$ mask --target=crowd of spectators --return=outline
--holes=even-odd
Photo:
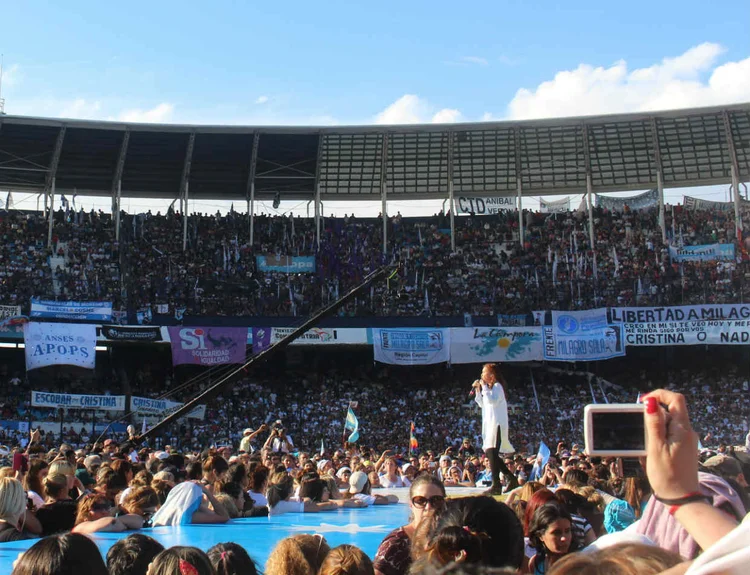
[[[642,467],[617,458],[586,455],[578,445],[560,441],[545,455],[524,449],[504,455],[507,472],[502,500],[476,492],[487,484],[488,461],[468,437],[441,452],[410,453],[402,449],[378,451],[352,443],[314,453],[296,448],[282,421],[245,429],[239,446],[223,445],[207,449],[167,446],[162,450],[139,445],[133,428],[122,442],[106,441],[77,448],[69,443],[45,445],[37,429],[30,433],[25,447],[12,450],[12,466],[0,466],[0,543],[43,537],[15,559],[12,575],[58,575],[81,571],[98,575],[184,575],[255,574],[258,568],[245,549],[234,543],[221,543],[208,549],[180,546],[166,549],[150,536],[170,538],[171,528],[192,524],[225,524],[239,519],[260,517],[273,527],[279,514],[348,511],[347,520],[354,522],[358,508],[406,502],[411,508],[410,521],[387,535],[371,558],[353,544],[330,548],[323,535],[298,534],[276,541],[265,562],[265,575],[421,575],[486,573],[571,575],[585,573],[628,575],[742,573],[746,565],[748,525],[750,460],[745,452],[724,446],[700,456],[684,395],[661,389],[644,395],[647,456]],[[105,532],[132,532],[109,549],[105,561],[87,535]],[[262,447],[252,448],[253,438],[265,439]]]
[[[441,214],[428,218],[402,218],[399,213],[389,219],[387,249],[383,254],[382,221],[355,217],[323,218],[318,246],[313,219],[287,216],[257,216],[254,223],[254,244],[250,246],[248,216],[232,211],[224,215],[194,214],[188,217],[185,250],[183,246],[184,218],[170,209],[167,213],[121,214],[120,242],[115,242],[112,217],[102,212],[56,212],[52,250],[47,249],[47,224],[41,214],[13,211],[0,213],[0,305],[20,304],[27,311],[31,296],[113,302],[117,311],[177,315],[302,316],[343,294],[383,263],[401,262],[398,278],[373,288],[340,313],[361,316],[445,316],[515,314],[550,308],[567,309],[623,305],[673,305],[743,301],[747,264],[741,256],[732,262],[704,262],[680,264],[671,261],[659,229],[657,208],[619,212],[594,209],[595,246],[590,248],[587,212],[579,211],[556,214],[525,212],[524,238],[521,247],[517,211],[488,216],[464,216],[455,218],[456,250],[451,249],[449,215]],[[666,210],[667,241],[674,246],[734,242],[734,212],[685,209],[676,205]],[[291,274],[259,271],[255,259],[257,255],[315,257],[315,273]],[[739,257],[747,246],[736,246]],[[745,225],[750,225],[750,215],[744,214]]]
[[[347,407],[351,404],[359,420],[361,442],[376,449],[407,449],[410,425],[413,420],[420,449],[440,452],[469,438],[474,445],[481,445],[481,420],[467,391],[478,376],[477,365],[402,367],[369,363],[366,352],[330,352],[319,356],[316,371],[277,365],[245,377],[208,404],[205,420],[190,419],[172,427],[163,442],[198,449],[213,445],[238,445],[244,428],[281,419],[298,447],[316,451],[322,442],[327,446],[341,445],[345,435],[343,424]],[[531,368],[505,365],[512,444],[534,451],[542,441],[552,445],[561,440],[583,442],[582,409],[591,402],[630,403],[647,390],[661,387],[685,394],[693,414],[693,423],[705,446],[744,445],[750,419],[749,377],[742,368],[743,350],[726,350],[726,356],[715,357],[716,353],[694,348],[678,351],[672,362],[681,366],[661,369],[658,362],[637,354],[600,363],[594,373],[544,366]],[[169,398],[181,402],[205,388],[211,380],[188,368],[172,368],[167,357],[156,357],[140,362],[123,381],[116,376],[120,367],[98,369],[98,376],[86,380],[67,376],[25,379],[22,370],[5,363],[0,365],[0,420],[46,421],[53,436],[59,433],[59,411],[30,407],[30,389],[72,393],[127,394],[156,398],[169,393]],[[122,419],[123,412],[109,411],[67,410],[64,440],[82,446],[91,435],[94,414],[100,430],[108,422]],[[16,434],[0,430],[0,443],[11,443]],[[124,420],[140,426],[142,420],[137,414]],[[197,376],[193,383],[184,389],[174,389]]]

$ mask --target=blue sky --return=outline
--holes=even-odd
[[[693,0],[652,2],[578,2],[338,2],[127,2],[6,2],[3,6],[0,50],[5,56],[4,95],[8,114],[161,122],[240,124],[338,124],[470,121],[609,113],[750,101],[750,1],[732,0],[710,4]]]

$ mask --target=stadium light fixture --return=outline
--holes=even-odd
[[[108,347],[106,346],[101,346],[97,345],[96,347],[95,345],[95,351],[107,351],[108,349]]]
[[[16,348],[18,344],[14,343],[2,342],[0,342],[0,348],[11,348],[15,349]]]

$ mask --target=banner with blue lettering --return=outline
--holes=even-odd
[[[543,331],[543,345],[544,359],[554,361],[591,361],[608,359],[625,355],[625,349],[622,325],[610,325],[603,328],[585,331],[579,330],[567,333],[556,330],[554,326],[544,326]]]
[[[623,324],[626,346],[697,345],[701,344],[718,345],[741,345],[750,343],[750,304],[719,304],[713,305],[675,306],[669,307],[643,307],[611,308],[610,317],[613,324]]]
[[[112,322],[112,302],[84,302],[43,300],[36,298],[31,298],[31,310],[30,317],[37,318],[71,319],[108,322]]]
[[[475,327],[473,328],[451,328],[450,347],[450,362],[456,364],[498,362],[504,362],[537,361],[542,360],[542,332],[540,327]]]
[[[92,324],[77,324],[30,322],[24,325],[24,333],[26,364],[26,369],[30,370],[53,365],[69,365],[89,369],[95,369],[96,326]]]
[[[110,395],[85,395],[54,393],[50,392],[32,391],[32,406],[50,408],[83,409],[94,410],[125,411],[125,396],[121,395],[116,396]]]
[[[135,413],[150,415],[154,415],[165,416],[183,406],[185,404],[164,399],[144,398],[145,397],[131,396],[130,410]],[[199,405],[185,416],[192,419],[205,419],[206,405]]]
[[[256,263],[258,271],[265,272],[290,273],[314,273],[316,270],[315,256],[278,256],[274,254],[256,255]]]
[[[585,361],[606,359],[625,355],[625,349],[622,326],[608,325],[607,308],[575,311],[552,311],[552,325],[543,327],[543,355],[545,360],[566,361]]]
[[[371,331],[373,335],[374,355],[375,361],[388,364],[403,365],[422,365],[448,362],[450,358],[450,329],[383,329],[375,328]]]
[[[678,247],[669,246],[669,252],[670,256],[673,261],[680,262],[710,261],[735,261],[735,244],[710,244],[708,245],[697,245]]]

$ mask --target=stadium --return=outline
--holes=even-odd
[[[583,405],[632,403],[659,387],[686,398],[691,419],[684,424],[699,434],[701,477],[710,473],[711,497],[722,498],[736,526],[746,514],[750,307],[745,301],[750,223],[745,182],[750,181],[750,105],[517,122],[319,128],[142,124],[0,116],[0,190],[8,190],[0,217],[0,441],[10,477],[40,471],[38,461],[60,468],[77,494],[109,509],[119,505],[118,529],[105,528],[94,511],[70,525],[74,533],[90,533],[103,553],[146,518],[122,493],[142,488],[157,500],[154,529],[146,530],[165,546],[189,545],[205,550],[229,537],[243,545],[258,562],[283,536],[317,530],[332,544],[355,544],[374,560],[377,574],[391,572],[380,541],[391,529],[405,523],[413,501],[404,486],[477,495],[503,481],[501,509],[485,510],[502,529],[520,528],[534,489],[558,486],[561,518],[581,528],[579,545],[622,529],[593,488],[627,506],[644,531],[637,532],[676,556],[691,560],[708,547],[685,519],[690,544],[660,539],[653,496],[665,482],[641,470],[615,473],[616,460],[584,455]],[[508,400],[504,434],[514,447],[497,456],[500,476],[487,446],[482,393],[469,398],[470,386],[485,364],[501,365],[496,379]],[[175,505],[166,492],[184,493],[202,479],[192,523],[220,523],[232,518],[223,533],[213,526],[172,527],[191,521],[172,517],[159,523]],[[664,188],[729,186],[730,202],[713,202],[687,195],[680,206],[665,205]],[[325,204],[337,200],[382,202],[381,218],[325,216]],[[443,210],[431,217],[405,218],[388,210],[388,201],[443,200]],[[469,562],[527,568],[535,554],[484,550]],[[258,202],[307,201],[308,218],[255,213]],[[122,197],[166,199],[167,213],[125,213]],[[31,498],[24,534],[54,535]],[[224,216],[191,213],[191,201],[233,201]],[[35,539],[0,546],[1,574]],[[112,212],[76,208],[76,198],[111,197]],[[14,208],[12,193],[39,193],[37,211]],[[560,196],[542,201],[540,211],[523,208],[530,197]],[[341,476],[361,477],[373,494]],[[336,510],[322,519],[315,514],[280,512]],[[486,528],[462,525],[469,539]],[[26,492],[46,488],[25,477]],[[585,194],[580,206],[570,206],[570,195]],[[684,493],[663,495],[658,501],[681,500]],[[298,493],[290,498],[288,482],[294,477]],[[374,508],[401,499],[411,505]],[[612,194],[648,190],[626,198]]]

